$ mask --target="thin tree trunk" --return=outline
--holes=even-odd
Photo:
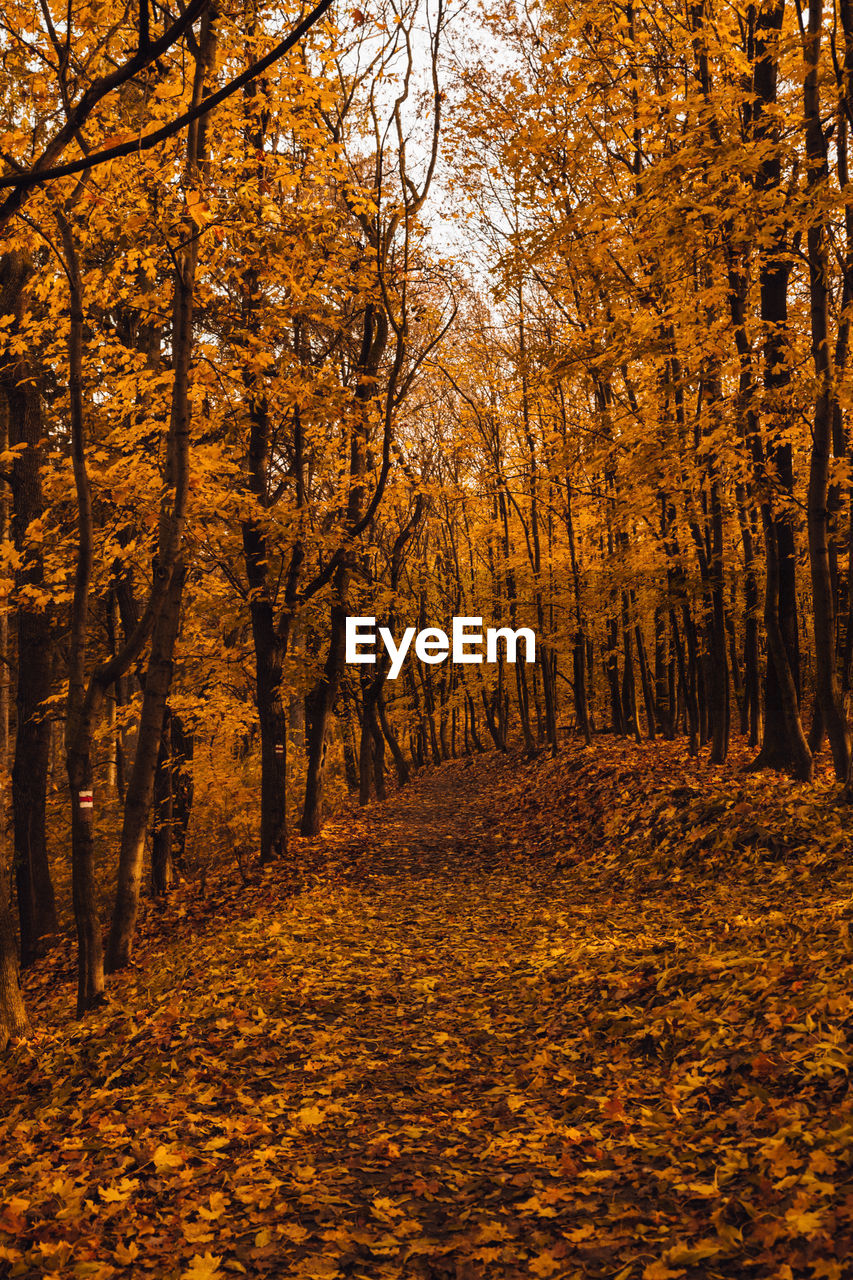
[[[192,770],[194,751],[194,737],[180,716],[170,710],[172,764],[171,768],[172,786],[172,811],[173,815],[171,856],[174,867],[181,871],[185,865],[185,851],[194,795],[194,782]]]
[[[145,682],[136,753],[127,789],[121,840],[117,886],[107,951],[107,971],[114,972],[130,963],[141,888],[146,835],[154,793],[154,786],[168,696],[171,685],[174,649],[179,627],[181,602],[185,573],[183,563],[180,559],[173,569],[166,598],[153,629]]]
[[[728,755],[730,735],[730,713],[729,676],[726,641],[723,550],[723,510],[718,479],[714,468],[709,464],[710,477],[711,535],[711,556],[709,568],[709,581],[711,597],[711,637],[712,641],[711,670],[713,715],[711,763],[723,763]]]
[[[632,636],[630,621],[630,612],[627,592],[623,591],[621,599],[622,609],[623,656],[624,662],[621,694],[623,714],[626,725],[626,733],[629,728],[633,733],[636,742],[642,742],[638,719]]]
[[[156,574],[165,573],[166,588],[153,625],[136,750],[125,803],[116,894],[108,944],[108,968],[111,973],[130,963],[141,883],[145,838],[153,797],[156,766],[171,681],[174,649],[179,629],[182,594],[186,570],[181,553],[189,477],[190,393],[194,306],[199,244],[198,231],[187,209],[182,224],[186,240],[175,258],[173,278],[172,335],[173,376],[165,472],[166,488],[175,490],[172,506],[164,505],[160,512]],[[196,55],[192,102],[201,103],[207,74],[215,58],[217,13],[213,7],[205,12]],[[204,131],[197,120],[188,133],[185,172],[186,182],[198,181],[204,148]]]
[[[635,625],[635,637],[647,723],[647,735],[650,741],[656,739],[656,725],[655,702],[652,684],[642,630],[638,621]]]
[[[4,866],[0,865],[0,1053],[4,1052],[11,1038],[28,1037],[30,1030],[20,986],[14,927],[9,906],[8,889]],[[2,860],[5,864],[5,849],[1,849]]]
[[[4,798],[8,793],[10,758],[10,747],[11,671],[9,645],[9,611],[3,607],[0,611],[0,784]],[[6,543],[10,536],[10,509],[9,496],[5,475],[0,475],[0,543]],[[0,452],[5,452],[9,449],[8,414],[8,400],[3,387],[3,379],[0,373]],[[0,820],[5,824],[5,813],[0,813]]]
[[[399,785],[404,786],[410,781],[411,773],[388,717],[384,694],[381,690],[377,702],[377,709],[380,726],[391,751],[396,767]]]
[[[698,708],[694,691],[689,681],[685,659],[684,648],[680,634],[675,609],[670,608],[670,624],[678,678],[682,696],[688,729],[689,743],[688,750],[691,757],[696,756],[698,752]]]
[[[153,800],[154,821],[151,844],[151,893],[156,898],[164,898],[172,887],[173,879],[172,840],[174,816],[173,776],[171,730],[171,715],[167,706],[165,712],[155,774]]]
[[[605,668],[610,694],[612,732],[624,737],[626,733],[626,722],[623,706],[622,694],[620,690],[618,667],[618,622],[612,615],[607,618],[607,645],[605,661]]]
[[[851,766],[851,742],[843,707],[836,662],[835,595],[830,564],[828,530],[828,498],[833,410],[829,338],[829,253],[826,227],[822,217],[809,219],[807,234],[812,357],[816,384],[807,504],[807,522],[813,601],[813,625],[815,652],[815,681],[822,722],[828,736],[837,779],[846,781]],[[807,185],[811,195],[820,196],[826,189],[828,177],[827,141],[820,116],[819,69],[823,0],[810,0],[808,29],[804,36],[805,75],[803,92],[806,133]]]
[[[668,661],[664,609],[657,604],[654,615],[655,655],[655,707],[658,721],[667,740],[673,739],[674,734],[674,708],[669,676],[672,662]]]
[[[310,692],[306,700],[308,749],[304,806],[301,823],[301,835],[314,836],[320,834],[323,817],[322,805],[329,724],[339,681],[343,669],[345,650],[345,633],[347,610],[343,603],[349,581],[349,570],[343,567],[337,570],[335,577],[335,601],[332,605],[329,648],[321,679]]]
[[[78,974],[77,1017],[105,1001],[102,935],[98,913],[94,848],[94,807],[92,753],[95,719],[105,693],[105,687],[97,686],[97,697],[87,697],[85,676],[90,584],[92,574],[94,537],[91,495],[86,459],[86,436],[82,394],[83,326],[84,322],[82,283],[77,252],[69,222],[62,213],[59,218],[70,290],[69,385],[72,457],[77,503],[78,546],[71,623],[68,696],[66,724],[66,762],[71,808],[72,866],[72,896],[78,944]]]
[[[789,511],[774,511],[771,485],[758,432],[750,432],[766,549],[766,574],[764,616],[768,648],[763,744],[753,766],[788,770],[803,781],[811,777],[812,763],[799,712],[799,643],[796,590],[796,554],[793,519]],[[772,231],[760,262],[761,319],[764,325],[764,385],[769,423],[780,414],[779,401],[791,382],[785,346],[789,323],[787,297],[790,263],[785,224],[780,221]],[[768,145],[767,156],[761,163],[756,182],[759,192],[778,191],[781,185],[781,163],[778,152],[778,120],[774,110],[777,99],[778,47],[786,0],[775,0],[758,14],[754,74],[756,138]],[[793,462],[791,445],[783,442],[770,447],[769,460],[775,484],[787,495],[793,494]]]

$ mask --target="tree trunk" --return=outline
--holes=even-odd
[[[0,868],[0,1053],[4,1052],[11,1039],[28,1036],[30,1031],[19,980],[14,928],[8,898],[8,887],[4,868]],[[5,862],[5,849],[3,855]]]
[[[634,627],[636,645],[647,724],[647,735],[650,740],[656,740],[656,724],[655,701],[651,677],[642,630],[638,622]]]
[[[172,840],[174,815],[173,770],[172,764],[171,715],[168,706],[165,712],[156,767],[153,798],[154,820],[151,847],[151,893],[156,898],[162,898],[167,895],[173,884]]]
[[[754,748],[760,742],[762,730],[759,631],[758,611],[759,601],[758,585],[755,560],[753,522],[755,518],[747,503],[745,486],[739,485],[737,489],[737,502],[745,563],[744,582],[744,703],[746,723],[745,728],[749,735],[749,745]]]
[[[664,611],[661,605],[656,605],[654,615],[655,661],[655,709],[658,722],[661,726],[665,739],[670,740],[674,735],[674,707],[670,690],[669,669],[671,664],[668,660]]]
[[[637,743],[642,741],[639,725],[636,694],[636,687],[629,605],[627,592],[622,592],[622,609],[623,655],[624,661],[621,696],[623,713],[627,732],[630,728]]]
[[[481,689],[481,698],[483,703],[487,727],[496,749],[502,752],[506,752],[507,748],[506,738],[501,728],[498,704],[496,694],[488,696],[484,685]],[[473,703],[472,700],[471,709],[472,735],[477,742]]]
[[[357,792],[359,788],[359,777],[355,739],[354,722],[357,718],[354,698],[347,689],[344,705],[344,711],[342,717],[342,745],[345,775],[347,786],[351,792]]]
[[[362,712],[360,728],[358,766],[359,790],[359,802],[360,806],[366,806],[370,800],[373,742],[373,707],[368,705],[368,691],[369,681],[362,679]]]
[[[391,751],[396,767],[399,785],[404,787],[410,780],[410,770],[389,720],[384,695],[381,691],[377,703],[377,708],[380,726]]]
[[[555,686],[552,649],[543,644],[538,646],[538,658],[542,676],[544,706],[545,738],[553,753],[557,753],[558,747],[557,720],[557,709],[556,704],[557,692]]]
[[[711,763],[723,763],[728,756],[730,733],[730,714],[729,675],[726,641],[723,552],[723,512],[718,479],[714,470],[709,463],[710,474],[711,512],[711,557],[709,566],[710,608],[710,627],[712,644],[711,662],[712,740]]]
[[[192,768],[194,753],[194,734],[189,731],[181,717],[171,711],[172,776],[173,780],[172,793],[173,814],[172,855],[173,864],[179,871],[185,868],[185,849],[194,796],[194,782]]]
[[[146,833],[153,799],[155,778],[168,696],[171,685],[174,649],[179,627],[181,602],[185,573],[183,562],[179,560],[173,569],[167,594],[154,627],[146,674],[136,751],[127,790],[120,849],[117,886],[107,951],[107,972],[115,972],[130,963],[142,878]]]
[[[45,814],[51,728],[44,703],[51,693],[51,631],[40,548],[27,546],[27,528],[44,514],[41,473],[45,429],[37,374],[30,364],[17,357],[0,368],[0,380],[8,409],[9,447],[19,446],[11,471],[12,511],[11,531],[16,548],[25,558],[16,573],[16,590],[25,592],[16,605],[18,663],[16,695],[16,738],[11,780],[14,834],[14,865],[20,930],[21,964],[27,966],[37,957],[39,940],[57,929],[55,901],[47,856]],[[25,288],[31,265],[19,254],[5,254],[0,262],[0,305],[20,323],[25,309]]]
[[[793,496],[793,457],[789,443],[774,444],[769,451],[772,486],[757,431],[751,432],[751,439],[766,550],[765,621],[768,648],[763,744],[753,766],[788,770],[801,779],[811,778],[812,764],[799,713],[799,643],[796,590],[796,553],[792,513],[773,509],[773,487],[778,485],[784,496]],[[769,428],[784,414],[782,399],[791,381],[787,358],[789,253],[785,223],[778,219],[762,255],[759,274],[761,317],[765,330],[763,349],[765,405]],[[778,43],[784,15],[784,0],[775,0],[757,16],[755,74],[755,137],[767,145],[767,157],[761,163],[755,184],[760,193],[779,190],[781,183],[781,163],[778,151],[778,120],[772,111],[777,101]]]
[[[10,743],[11,671],[9,645],[9,611],[3,607],[0,611],[0,784],[4,796],[9,794]],[[5,477],[0,476],[0,543],[8,542],[10,535],[10,503]],[[2,386],[2,376],[0,376],[0,451],[5,453],[9,447],[8,422],[8,401]],[[1,817],[5,824],[5,812]]]
[[[699,748],[698,731],[698,708],[694,689],[690,683],[686,666],[684,648],[678,625],[675,608],[670,608],[670,624],[677,671],[688,729],[689,742],[688,751],[691,757],[696,756]]]
[[[72,895],[78,947],[78,974],[77,1017],[105,1002],[103,948],[99,917],[94,849],[94,798],[91,753],[94,710],[84,707],[80,713],[70,718],[67,763],[71,808],[72,864]]]
[[[623,710],[623,703],[619,680],[618,665],[618,622],[612,615],[607,618],[607,645],[605,661],[605,668],[610,694],[612,732],[624,737],[626,733],[626,722]]]
[[[349,570],[341,566],[335,573],[335,601],[331,608],[330,643],[323,674],[306,699],[308,751],[304,806],[301,823],[301,835],[314,836],[321,832],[323,816],[322,806],[328,730],[335,698],[344,663],[345,647],[346,608],[344,603],[349,580]]]
[[[851,742],[843,707],[836,662],[835,597],[830,563],[828,529],[828,498],[833,409],[828,325],[829,319],[829,255],[826,226],[822,217],[809,220],[807,236],[812,357],[816,384],[807,504],[807,524],[813,600],[813,624],[815,651],[815,682],[822,722],[828,736],[837,779],[846,781],[851,764]],[[810,0],[808,29],[804,37],[805,76],[803,93],[806,128],[807,184],[810,195],[819,196],[825,191],[828,177],[827,141],[820,116],[819,65],[823,0]]]
[[[94,850],[94,806],[92,756],[95,721],[107,685],[90,685],[87,696],[85,677],[90,588],[93,563],[94,536],[91,494],[86,461],[86,437],[82,389],[83,347],[83,294],[78,255],[71,228],[63,212],[57,215],[62,235],[69,286],[70,316],[68,348],[71,449],[77,504],[77,549],[69,647],[69,683],[66,718],[66,767],[71,805],[72,895],[78,946],[78,972],[77,1017],[105,1002],[102,936],[98,911]]]
[[[186,570],[182,551],[190,466],[190,389],[196,280],[199,246],[198,230],[187,207],[182,222],[186,240],[174,259],[172,311],[172,352],[173,376],[164,475],[167,495],[171,489],[175,496],[162,504],[159,517],[157,563],[155,567],[155,585],[159,574],[163,585],[152,627],[151,641],[136,750],[126,796],[116,892],[108,946],[108,968],[111,973],[130,963],[141,883],[145,838],[153,797],[155,773],[172,674],[173,655],[180,622],[181,601]],[[206,78],[215,58],[217,13],[214,7],[205,11],[195,56],[193,102],[198,105],[203,97]],[[196,121],[187,134],[185,183],[198,182],[204,147],[204,123]]]
[[[256,666],[255,695],[259,721],[261,754],[260,839],[260,861],[263,866],[285,855],[287,844],[286,794],[287,778],[287,720],[281,697],[282,666],[284,646],[276,630],[268,586],[268,548],[266,539],[254,521],[246,521],[243,526],[243,544],[250,590],[250,614]]]
[[[526,752],[528,756],[534,756],[537,750],[530,725],[529,696],[524,664],[517,660],[515,667],[519,714]]]
[[[379,801],[385,801],[387,797],[385,781],[385,766],[384,762],[385,748],[385,742],[377,721],[374,716],[372,738],[372,761],[376,796]]]

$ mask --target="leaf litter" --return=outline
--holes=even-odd
[[[253,1276],[394,1278],[664,1280],[670,1277],[846,1277],[853,1257],[853,1124],[850,1093],[851,941],[850,816],[835,805],[828,780],[808,789],[775,777],[698,767],[679,744],[638,745],[614,741],[531,761],[489,755],[432,770],[383,805],[340,815],[317,842],[295,841],[292,860],[246,886],[224,874],[200,902],[188,895],[148,921],[137,967],[113,980],[110,1006],[81,1023],[71,1022],[70,954],[60,946],[27,980],[38,1035],[0,1064],[0,1276],[101,1278],[148,1275],[176,1280]]]

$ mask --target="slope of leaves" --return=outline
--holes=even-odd
[[[318,843],[297,842],[294,864],[248,886],[210,885],[205,901],[190,888],[170,905],[150,954],[118,981],[106,1012],[58,1031],[71,1005],[71,976],[59,951],[32,977],[39,1039],[17,1048],[0,1073],[0,1273],[11,1276],[304,1277],[643,1277],[842,1277],[853,1246],[853,1183],[849,1089],[851,875],[845,865],[848,815],[827,805],[828,782],[813,795],[769,775],[700,774],[678,746],[601,742],[530,763],[491,756],[444,766],[365,815],[345,814]]]

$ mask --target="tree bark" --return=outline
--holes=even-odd
[[[411,773],[389,719],[384,694],[381,690],[377,703],[377,709],[380,726],[391,751],[397,773],[399,786],[404,786],[410,781]]]
[[[181,602],[185,573],[183,563],[180,559],[173,567],[167,593],[152,633],[150,654],[148,660],[136,751],[127,789],[120,848],[117,886],[107,951],[107,972],[114,972],[130,963],[142,879],[146,835],[154,793],[154,786],[168,696],[171,686],[174,648],[179,628]]]
[[[11,1039],[28,1036],[30,1031],[20,984],[13,922],[9,906],[7,882],[4,868],[0,870],[0,1053],[4,1052]]]
[[[300,832],[305,836],[317,836],[322,828],[323,813],[322,808],[328,731],[337,688],[343,668],[345,652],[345,631],[347,611],[344,603],[349,579],[349,570],[341,567],[335,575],[335,600],[331,608],[329,647],[321,679],[310,692],[306,700],[308,751],[305,796]]]
[[[27,544],[27,528],[44,514],[41,474],[45,430],[37,372],[31,362],[16,356],[3,362],[0,379],[8,410],[9,446],[21,446],[11,469],[12,516],[11,529],[16,549],[24,555],[23,563],[16,573],[16,624],[18,657],[16,695],[16,734],[11,780],[14,839],[14,868],[20,930],[20,960],[26,968],[36,957],[41,939],[57,930],[55,899],[47,855],[45,811],[50,745],[50,724],[44,703],[51,693],[52,632],[45,591],[42,557],[38,545]],[[15,329],[22,324],[26,305],[26,286],[32,266],[21,254],[9,253],[0,258],[0,304],[5,312],[16,316]]]
[[[160,512],[155,580],[162,575],[165,585],[153,623],[136,750],[125,802],[116,893],[108,946],[108,968],[111,973],[130,963],[141,884],[145,839],[152,801],[158,753],[172,676],[173,654],[179,628],[182,593],[186,571],[182,551],[190,468],[190,375],[193,347],[193,323],[199,243],[198,230],[187,208],[182,223],[185,240],[174,259],[172,315],[172,352],[173,374],[165,470],[166,490],[175,493],[171,503],[165,501]],[[196,54],[192,101],[200,103],[205,91],[205,81],[215,58],[217,9],[213,6],[205,13]],[[204,133],[197,121],[187,136],[185,178],[197,182],[204,149]]]
[[[810,219],[807,231],[812,358],[816,383],[807,503],[807,525],[813,600],[813,628],[815,651],[815,682],[822,722],[828,736],[837,779],[846,782],[851,762],[851,742],[844,711],[836,662],[835,596],[829,555],[828,500],[833,411],[832,378],[829,341],[829,256],[827,230],[823,217]],[[822,0],[810,0],[808,28],[804,36],[805,74],[803,92],[806,133],[807,184],[810,195],[818,199],[826,187],[829,173],[827,141],[820,115],[819,66],[823,7]]]
[[[804,780],[811,777],[812,763],[799,712],[799,644],[796,590],[796,555],[793,519],[789,511],[774,510],[767,461],[776,482],[785,495],[793,495],[793,461],[790,443],[772,444],[766,460],[758,433],[753,431],[751,441],[766,549],[766,572],[764,616],[768,650],[763,744],[752,767],[785,770]],[[787,354],[789,257],[785,225],[780,220],[771,230],[761,257],[759,274],[761,317],[764,328],[763,357],[765,416],[771,423],[783,414],[783,398],[790,381]],[[774,0],[758,14],[755,37],[754,93],[754,135],[767,148],[755,182],[759,195],[778,192],[781,184],[778,125],[774,110],[777,99],[778,47],[786,0]]]

